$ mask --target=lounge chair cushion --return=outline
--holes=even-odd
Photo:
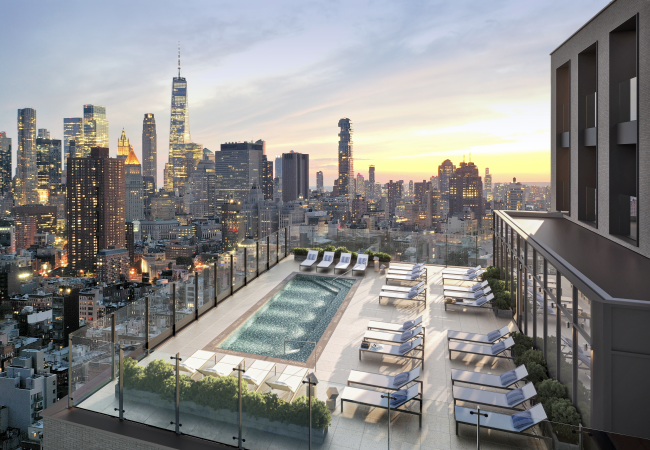
[[[309,255],[308,256],[307,260],[315,260],[317,256],[317,254],[313,254],[313,253]]]
[[[492,342],[501,337],[501,334],[499,330],[495,330],[490,332],[487,334],[487,339],[491,342]]]
[[[398,407],[406,401],[407,397],[407,390],[399,390],[392,394],[392,398],[390,402],[390,404],[391,408],[395,408]]]
[[[403,323],[403,328],[406,329],[412,328],[415,323],[413,320],[409,320]]]
[[[478,283],[476,284],[471,287],[472,289],[472,291],[476,291],[481,290],[482,287],[480,283]]]
[[[410,350],[412,346],[412,341],[408,341],[400,345],[399,350],[400,353],[403,354]]]
[[[493,355],[499,354],[500,353],[505,350],[505,344],[503,341],[495,344],[491,347],[491,351]]]
[[[274,384],[288,387],[290,386],[286,383],[281,381],[275,381]]]
[[[476,273],[472,273],[468,275],[467,274],[468,279],[472,280],[472,279],[476,278],[478,274]]]
[[[488,299],[484,297],[477,300],[476,299],[476,304],[477,306],[481,306],[486,303],[487,303]]]
[[[401,340],[404,341],[406,341],[414,336],[413,335],[414,330],[408,330],[404,332],[403,332],[401,336]]]
[[[525,397],[521,388],[510,391],[506,395],[506,399],[507,403],[511,406],[516,405],[520,403],[524,400]]]
[[[517,376],[515,370],[510,370],[500,375],[500,380],[503,386],[508,386],[514,382],[517,378]]]
[[[416,296],[418,292],[419,291],[414,291],[412,290],[408,292],[407,297],[410,299]]]
[[[403,372],[397,375],[396,375],[393,382],[393,386],[400,386],[407,382],[409,378],[409,373],[407,372]]]
[[[517,429],[528,427],[534,423],[534,421],[530,412],[531,411],[522,411],[511,416],[512,423],[514,428]]]
[[[484,295],[484,291],[482,290],[478,290],[473,293],[474,298],[479,298]]]
[[[413,273],[410,278],[411,280],[415,280],[419,277],[419,273]]]

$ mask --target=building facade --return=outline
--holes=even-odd
[[[48,205],[50,192],[61,184],[62,180],[62,153],[61,140],[45,138],[37,138],[36,142],[38,193],[39,204]]]
[[[144,195],[143,190],[144,184],[141,172],[141,166],[133,150],[133,146],[129,146],[129,153],[124,163],[125,173],[126,197],[126,221],[140,220],[144,220]]]
[[[324,183],[323,172],[319,170],[316,174],[316,182],[317,192],[322,194],[325,190],[324,189]]]
[[[292,151],[282,155],[283,178],[282,179],[282,200],[285,202],[296,200],[300,198],[309,199],[309,155],[298,153]]]
[[[0,132],[0,188],[3,195],[11,191],[12,180],[13,176],[12,167],[12,139],[7,137],[5,132]]]
[[[340,129],[339,133],[338,156],[338,195],[343,196],[348,196],[350,199],[354,193],[354,189],[353,185],[354,181],[353,152],[353,143],[351,139],[353,132],[351,121],[347,118],[339,119],[338,126]]]
[[[15,196],[16,203],[20,205],[25,205],[38,204],[39,201],[37,189],[38,185],[38,177],[36,143],[36,112],[33,108],[18,109],[18,139],[17,158]]]
[[[75,157],[85,157],[89,155],[91,149],[96,147],[105,148],[109,148],[109,123],[106,114],[106,107],[98,105],[90,105],[83,106],[84,114],[83,122],[84,126],[84,143],[83,147],[76,146],[76,152]]]
[[[154,191],[157,186],[157,139],[156,126],[154,114],[148,113],[144,115],[142,137],[142,173],[143,177],[150,177],[153,179]]]
[[[216,194],[215,199],[217,205],[221,205],[231,198],[240,203],[244,201],[249,191],[253,185],[260,186],[265,148],[265,143],[262,139],[254,142],[237,142],[220,144],[221,149],[215,155]]]

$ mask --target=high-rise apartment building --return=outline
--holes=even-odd
[[[398,203],[401,201],[403,193],[403,181],[398,181],[394,182],[391,180],[387,183],[388,211],[390,214],[394,214]]]
[[[90,149],[96,147],[109,148],[109,123],[106,116],[106,107],[97,105],[84,105],[83,109],[84,111],[84,144],[83,148],[77,145],[76,150],[77,152],[76,157],[85,157],[89,155]]]
[[[12,170],[12,140],[6,136],[6,132],[0,132],[0,188],[3,194],[5,194],[11,191],[11,187],[13,175]]]
[[[324,180],[323,173],[322,171],[318,171],[316,174],[317,186],[317,192],[319,193],[323,193],[324,191]]]
[[[38,188],[38,204],[47,205],[49,200],[50,191],[62,183],[62,169],[61,140],[45,138],[36,138],[37,164]],[[49,133],[42,135],[49,135]]]
[[[352,199],[354,192],[353,186],[354,180],[353,155],[353,143],[351,139],[353,132],[352,125],[349,118],[344,118],[339,120],[338,125],[340,129],[339,135],[338,154],[338,195],[343,196],[348,196]]]
[[[36,112],[33,108],[18,109],[18,146],[17,157],[16,178],[15,199],[17,205],[23,205],[38,204],[39,201],[37,189],[38,185],[38,174],[36,144]]]
[[[43,139],[50,139],[50,131],[46,129],[42,128],[44,129],[38,129],[37,136],[37,140],[38,138]]]
[[[125,217],[127,221],[144,220],[144,199],[143,188],[144,186],[140,163],[136,156],[132,146],[129,146],[129,153],[124,163],[126,192],[126,213]],[[117,158],[120,159],[119,153]]]
[[[171,185],[174,191],[177,191],[179,195],[186,195],[186,187],[189,177],[196,167],[199,162],[203,157],[203,145],[195,143],[186,143],[184,144],[173,144],[173,155],[168,166],[171,170],[171,174],[168,174],[168,177],[171,181]]]
[[[301,199],[309,199],[309,155],[291,151],[282,155],[283,178],[282,179],[282,200],[285,202]]]
[[[192,173],[190,177],[191,196],[192,200],[189,211],[194,218],[211,217],[217,213],[216,209],[215,200],[216,177],[215,172],[215,164],[210,154],[204,154],[203,159],[198,163],[196,168]]]
[[[376,197],[375,186],[376,181],[375,180],[375,166],[370,164],[369,169],[368,186],[367,190],[367,194],[368,198],[373,199],[377,198]]]
[[[126,137],[124,127],[123,129],[120,138],[118,139],[118,143],[117,158],[121,160],[125,160],[129,157],[130,151],[133,148],[130,144],[129,139]]]
[[[157,139],[156,126],[154,114],[148,113],[144,115],[142,137],[142,173],[143,177],[153,177],[154,191],[157,185]]]
[[[262,166],[261,189],[265,199],[269,200],[273,198],[273,161],[268,161],[267,156],[262,154]]]
[[[70,157],[76,157],[76,150],[77,148],[81,149],[85,147],[84,134],[83,118],[63,118],[63,124],[64,128],[63,133],[63,182],[66,183],[67,171],[67,159]]]
[[[485,168],[484,186],[484,190],[485,198],[489,203],[493,200],[492,187],[492,176],[490,173],[489,168]]]
[[[367,193],[366,192],[366,187],[364,178],[362,174],[358,173],[356,178],[355,185],[355,191],[357,195],[361,195],[362,197],[366,198]]]
[[[449,216],[449,201],[450,203],[449,194],[449,180],[454,174],[456,169],[453,163],[448,158],[438,167],[438,180],[441,199],[440,206],[440,214],[443,219]]]
[[[524,210],[525,206],[524,192],[524,188],[521,183],[517,182],[515,177],[513,178],[513,182],[509,184],[506,192],[505,199],[505,209],[513,211]]]
[[[222,204],[221,218],[222,220],[222,250],[226,252],[236,248],[237,244],[241,243],[245,237],[245,219],[242,213],[242,204],[234,199],[230,198]]]
[[[255,142],[224,143],[220,145],[221,150],[215,153],[216,195],[216,204],[221,205],[232,198],[236,202],[243,203],[253,185],[259,186],[261,181],[263,157],[265,150],[265,143],[262,139]]]
[[[125,247],[125,185],[124,162],[110,157],[108,148],[92,148],[89,157],[85,158],[78,157],[69,159],[68,189],[67,193],[68,241],[68,264],[74,271],[82,270],[93,273],[97,270],[96,261],[99,250]]]
[[[483,195],[483,183],[478,171],[478,167],[472,162],[467,163],[462,162],[455,172],[453,176],[448,179],[449,187],[449,217],[462,214],[465,208],[467,208],[474,212],[475,217],[480,225],[484,210]]]

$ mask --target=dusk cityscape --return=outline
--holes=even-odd
[[[646,0],[519,2],[506,0],[491,5],[475,2],[248,3],[164,2],[93,4],[38,2],[38,15],[25,3],[2,5],[7,22],[0,29],[5,91],[0,112],[0,439],[3,449],[404,449],[643,449],[650,445],[645,409],[650,400],[645,374],[650,370],[650,299],[642,279],[650,268],[650,206],[650,189],[643,180],[650,133],[644,117],[650,105],[649,54],[650,4]]]

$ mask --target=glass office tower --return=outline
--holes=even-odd
[[[84,105],[84,134],[85,144],[81,152],[77,146],[77,157],[87,157],[89,154],[89,149],[97,147],[105,148],[109,148],[109,123],[106,117],[106,107],[97,105]]]

